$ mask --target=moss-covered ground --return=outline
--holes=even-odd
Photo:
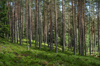
[[[33,43],[31,48],[30,46],[28,51],[27,49],[26,42],[27,41],[23,40],[22,45],[21,47],[19,44],[15,44],[10,42],[5,39],[0,38],[0,66],[100,66],[100,59],[99,57],[91,56],[81,56],[77,54],[76,56],[72,54],[74,53],[71,52],[66,50],[65,52],[61,52],[61,50],[58,46],[59,51],[58,49],[58,53],[55,53],[55,49],[52,51],[51,52],[47,46],[45,46],[45,49],[43,45],[45,44],[42,44],[42,48],[41,49],[37,48],[34,47],[34,45]]]

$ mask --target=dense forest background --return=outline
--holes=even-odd
[[[6,38],[13,43],[22,45],[24,44],[22,41],[23,39],[26,40],[26,44],[28,51],[30,46],[31,48],[33,44],[35,48],[36,47],[39,47],[41,50],[41,48],[44,44],[44,48],[46,47],[50,48],[50,51],[55,50],[56,54],[58,51],[58,47],[62,47],[62,52],[64,52],[66,50],[74,52],[74,56],[77,53],[83,56],[83,55],[87,55],[91,54],[100,56],[100,17],[99,18],[100,14],[100,1],[98,0],[0,0],[0,37],[5,38]]]
[[[100,0],[0,0],[0,66],[100,66]]]

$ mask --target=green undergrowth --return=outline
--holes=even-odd
[[[0,66],[100,66],[100,59],[99,57],[89,56],[82,56],[78,55],[74,56],[73,53],[69,52],[70,51],[61,52],[61,50],[58,50],[58,53],[55,53],[55,49],[52,51],[51,52],[47,46],[45,46],[45,49],[43,45],[41,49],[33,47],[35,46],[33,44],[32,47],[29,48],[29,50],[27,50],[27,46],[23,44],[21,47],[19,44],[14,44],[9,42],[5,39],[1,39],[0,37]]]

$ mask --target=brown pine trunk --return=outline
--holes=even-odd
[[[38,42],[38,20],[37,13],[38,9],[37,11],[37,6],[38,0],[35,0],[35,48],[37,46]]]
[[[43,23],[42,16],[43,18],[41,10],[41,4],[40,6],[40,18],[41,28],[40,29],[41,35],[40,40],[41,38],[41,44],[43,41]],[[41,1],[40,0],[40,2],[41,2]]]
[[[41,48],[41,17],[40,19],[41,15],[40,8],[40,2],[42,1],[39,0],[38,5],[38,17],[39,29],[39,48]]]
[[[84,30],[83,41],[84,42],[83,45],[84,45],[83,48],[85,47],[85,56],[86,54],[86,48],[87,50],[86,43],[85,32],[86,32],[85,29],[86,31],[85,26],[85,0],[83,2],[83,15],[84,27],[83,26]],[[84,48],[83,50],[83,55],[84,53]]]
[[[22,26],[22,0],[21,0],[21,4],[20,11],[20,45],[22,45],[22,31],[23,33]]]
[[[72,44],[70,44],[70,24],[71,18],[71,14],[70,13],[72,12],[69,12],[68,17],[69,15],[68,22],[68,51],[71,46],[72,48]],[[70,4],[67,5],[70,6]]]
[[[65,26],[65,24],[64,20],[65,22],[64,17],[64,6],[63,2],[64,4],[63,0],[62,1],[62,38],[63,42],[62,45],[63,43],[62,52],[64,52],[65,48],[65,28],[64,30]]]
[[[26,33],[27,45],[27,50],[29,50],[28,39],[28,0],[26,0],[26,12],[25,16],[26,22]]]
[[[33,37],[34,33],[34,16],[33,18],[34,13],[33,15],[34,10],[32,10],[31,15],[32,13],[31,18],[31,22],[32,20],[31,25],[32,35],[33,45],[34,43],[34,35]]]
[[[89,50],[91,56],[91,28],[90,17],[90,2],[89,5]]]
[[[81,54],[81,39],[80,26],[80,19],[79,21],[80,18],[79,13],[80,15],[79,11],[80,7],[79,8],[80,4],[79,0],[78,1],[78,6],[77,7],[78,13],[77,18],[78,16],[78,33],[79,45],[79,54]]]
[[[46,26],[45,24],[45,34],[44,32],[45,36],[45,42],[47,45],[47,34],[48,32],[47,31],[48,21],[47,17],[48,18],[47,14],[48,15],[47,7],[46,10],[45,17],[46,15],[45,20],[46,24],[45,22]],[[45,6],[47,6],[48,7],[46,3]]]
[[[10,37],[11,35],[11,27],[10,15],[10,8],[9,4],[10,4],[8,0],[8,18],[9,22],[7,23],[10,25],[9,29],[10,27]],[[7,34],[7,39],[9,39],[9,34]]]
[[[75,35],[76,39],[75,37],[76,49],[76,54],[78,51],[78,47],[77,34],[77,0],[75,2]]]
[[[93,47],[94,49],[93,44],[94,41],[93,40],[94,33],[93,32],[94,29],[93,24],[93,18],[92,21],[92,55],[94,52]]]
[[[29,30],[29,38],[30,48],[32,46],[31,43],[31,34],[32,36],[31,31],[31,0],[29,0],[29,22],[28,26]]]
[[[21,9],[21,15],[20,13],[21,17],[20,16],[21,19],[21,34],[20,32],[21,36],[21,40],[23,37],[23,5],[22,7],[23,0],[21,0],[21,6],[20,11]],[[20,42],[20,44],[21,44],[21,43]]]
[[[18,25],[17,27],[18,22],[18,18],[17,13],[18,15],[17,10],[17,0],[15,0],[15,43],[17,43],[17,36],[18,38],[17,33],[18,32],[17,29]]]
[[[53,45],[52,41],[53,37],[52,32],[53,27],[52,24],[52,0],[51,1],[51,6],[50,19],[50,51],[53,50]]]
[[[94,53],[96,56],[96,40],[95,29],[95,21],[94,23]]]
[[[84,20],[85,14],[84,16],[85,8],[85,0],[83,0],[82,5],[82,17],[83,29],[83,45],[82,49],[83,47],[82,51],[82,55],[84,55],[84,51],[85,41],[85,18]]]
[[[83,1],[79,0],[78,0],[79,6],[79,10],[80,8],[79,13],[79,39],[80,43],[79,41],[80,51],[80,53],[83,57],[84,53],[84,19],[83,15],[84,13],[83,9],[84,5],[83,2],[84,0]]]
[[[49,26],[50,20],[47,20],[47,39],[48,49],[50,45],[49,42],[49,36],[50,38],[49,33]],[[50,16],[49,10],[50,12],[49,8],[50,10],[50,4],[48,4],[47,13],[48,11],[47,15],[47,19],[49,19],[49,14]]]
[[[15,14],[14,6],[15,8],[15,3],[13,1],[12,8],[12,43],[14,43],[14,29],[15,31],[14,27],[15,19],[14,17],[15,15],[14,12]]]
[[[84,41],[83,45],[85,46],[82,47],[85,48],[85,57],[87,54],[87,49],[86,40],[86,36],[85,38],[86,34],[86,30],[87,30],[85,27],[86,27],[85,18],[85,0],[83,2],[83,15],[84,27],[84,32],[83,35],[84,33],[83,37],[83,41]],[[83,50],[83,55],[84,53],[84,49]]]
[[[19,37],[20,33],[20,6],[19,2],[20,4],[20,0],[18,0],[18,11],[17,9],[18,15],[18,37],[17,44],[19,40],[20,35]]]
[[[70,14],[69,12],[68,24],[68,49],[69,51],[70,41]]]
[[[56,0],[55,1],[55,38],[56,50],[56,54],[58,52],[57,49],[57,11],[56,2],[57,4]]]
[[[93,36],[94,40],[93,39],[94,43],[93,41],[93,47],[94,55],[96,55],[96,51],[95,53],[96,49],[96,48],[95,44],[96,46],[95,39],[96,41],[95,37],[96,39],[95,32],[95,18],[93,17],[94,18],[93,21],[93,28],[94,38]],[[93,8],[93,14],[94,12],[94,6]]]
[[[73,20],[73,35],[74,43],[73,41],[74,45],[74,55],[76,55],[76,50],[75,37],[75,13],[74,15],[75,11],[74,13],[75,8],[74,10],[75,7],[73,5],[73,0],[72,1],[72,8]]]
[[[45,46],[45,1],[43,1],[43,7],[44,5],[43,10],[43,36],[44,48]]]

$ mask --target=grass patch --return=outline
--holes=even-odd
[[[8,43],[6,39],[0,39],[0,66],[100,66],[100,58],[92,56],[78,56],[80,55],[74,56],[72,52],[68,51],[66,51],[63,53],[62,54],[62,50],[59,49],[57,54],[56,52],[55,54],[55,47],[53,51],[49,51],[49,48],[47,47],[49,45],[46,45],[45,49],[44,47],[43,44],[41,49],[37,48],[34,47],[34,44],[32,44],[32,48],[31,46],[29,50],[28,51],[25,43],[26,41],[24,39],[23,43],[24,43],[21,47],[19,44],[14,44],[9,42]]]

